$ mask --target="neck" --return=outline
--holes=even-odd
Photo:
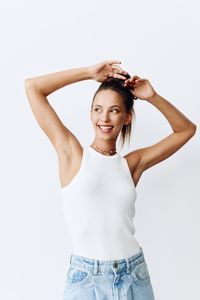
[[[90,146],[92,147],[99,152],[105,154],[112,155],[116,153],[117,152],[116,149],[116,144],[111,141],[107,141],[103,140],[105,141],[94,140]]]
[[[100,148],[106,151],[108,151],[116,149],[116,144],[115,140],[106,140],[100,139],[102,140],[98,139],[94,139],[94,140],[91,144],[91,145],[95,145]]]

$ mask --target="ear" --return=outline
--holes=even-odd
[[[130,113],[127,113],[127,115],[125,119],[124,125],[129,125],[132,121],[132,113],[128,112]]]

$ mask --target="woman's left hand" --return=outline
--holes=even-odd
[[[156,93],[149,81],[147,79],[143,79],[136,75],[124,81],[124,86],[130,89],[134,96],[140,99],[145,100],[155,95]]]

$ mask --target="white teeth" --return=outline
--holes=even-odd
[[[99,125],[99,127],[104,128],[112,128],[114,126],[101,125]]]
[[[99,125],[98,125],[101,130],[105,132],[110,132],[112,130],[113,126],[108,126],[104,125],[106,126],[102,125],[103,126]]]

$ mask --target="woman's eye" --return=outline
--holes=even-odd
[[[116,109],[112,109],[112,111],[114,111],[118,112],[118,110]],[[100,108],[96,108],[95,111],[101,110],[100,109]]]

